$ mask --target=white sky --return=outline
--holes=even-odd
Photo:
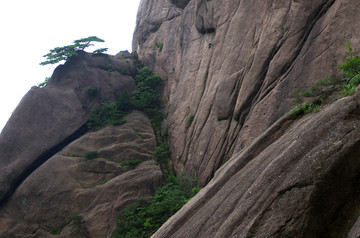
[[[46,77],[51,76],[55,66],[40,66],[39,63],[45,60],[42,56],[48,53],[50,49],[71,44],[75,40],[91,36],[96,36],[105,40],[105,43],[97,43],[96,46],[100,48],[109,48],[107,53],[113,55],[123,50],[132,51],[131,46],[132,37],[135,25],[137,10],[140,0],[31,0],[8,0],[0,2],[0,45],[1,49],[0,60],[0,131],[4,127],[12,112],[25,94],[33,86],[44,81]]]

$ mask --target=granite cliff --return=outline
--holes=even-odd
[[[332,103],[321,108],[319,112],[307,115],[295,121],[289,120],[286,115],[296,104],[293,96],[311,87],[318,81],[337,73],[336,67],[345,55],[345,42],[351,41],[354,47],[359,47],[359,2],[343,0],[288,1],[245,1],[195,0],[187,1],[143,0],[140,5],[132,49],[137,50],[140,59],[168,80],[164,94],[168,99],[167,109],[169,113],[167,120],[173,165],[178,172],[185,172],[198,179],[206,187],[152,237],[357,237],[359,229],[356,221],[358,217],[359,179],[359,94]],[[187,125],[190,117],[193,123]]]
[[[163,108],[166,116],[161,125],[168,130],[167,138],[172,153],[170,163],[177,175],[184,174],[197,179],[204,188],[156,232],[152,237],[358,237],[360,233],[360,91],[346,97],[335,95],[315,112],[291,117],[298,95],[319,81],[338,73],[337,66],[345,56],[345,42],[351,42],[354,48],[360,48],[359,1],[347,0],[282,1],[174,0],[141,0],[133,42],[134,54],[123,52],[115,56],[80,54],[56,69],[49,83],[43,88],[34,87],[25,96],[13,114],[0,136],[0,237],[51,237],[57,233],[57,237],[110,237],[115,226],[116,214],[138,198],[151,195],[163,181],[163,173],[154,156],[159,136],[153,129],[147,116],[138,110],[128,114],[124,124],[104,127],[97,131],[89,131],[86,126],[90,113],[105,101],[114,101],[121,92],[136,90],[135,80],[137,60],[151,68],[165,80]],[[136,157],[141,160],[137,166],[124,166],[124,163]],[[86,159],[88,152],[95,152],[96,158]],[[97,89],[93,95],[86,92],[93,88]]]
[[[197,0],[189,1],[184,9],[166,0],[141,1],[132,49],[137,50],[140,59],[168,80],[166,95],[169,99],[168,106],[169,115],[168,121],[171,149],[175,166],[178,171],[186,171],[197,177],[205,184],[210,179],[226,158],[245,148],[257,137],[294,106],[292,94],[297,91],[304,91],[320,80],[335,73],[336,67],[344,56],[344,42],[352,42],[355,47],[359,45],[359,28],[356,10],[359,6],[357,2],[320,0],[312,1],[209,1]],[[186,127],[187,119],[194,114],[194,119],[190,128]],[[163,48],[160,53],[154,42],[162,43]]]

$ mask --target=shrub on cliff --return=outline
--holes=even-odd
[[[290,119],[296,119],[300,115],[305,114],[312,111],[318,111],[323,103],[329,101],[334,95],[339,95],[348,96],[353,94],[356,90],[356,86],[360,84],[360,51],[354,50],[351,46],[351,41],[345,45],[349,48],[345,52],[347,56],[343,60],[343,64],[338,65],[337,68],[341,70],[340,74],[326,78],[325,80],[319,80],[316,84],[306,91],[301,94],[301,96],[306,97],[312,97],[314,100],[308,103],[304,103],[300,106],[298,106],[293,110],[289,116]],[[295,93],[298,102],[302,101],[299,95]]]
[[[64,60],[67,61],[71,56],[76,55],[77,55],[77,51],[82,51],[86,48],[90,46],[93,46],[92,42],[103,42],[105,41],[95,36],[89,36],[91,37],[84,38],[77,40],[73,41],[72,45],[63,46],[61,47],[57,47],[53,49],[47,54],[43,56],[47,59],[39,64],[42,65],[55,64]],[[91,52],[95,54],[106,52],[107,48],[101,48]]]
[[[160,108],[161,100],[160,90],[162,85],[162,78],[158,75],[154,75],[151,69],[147,67],[142,67],[144,68],[140,69],[135,79],[137,88],[133,93],[132,97],[131,102],[134,108],[135,109],[140,110],[146,113],[150,118],[154,119],[161,120],[161,112]]]
[[[88,127],[91,129],[98,129],[108,124],[122,124],[123,120],[122,118],[128,114],[131,111],[136,109],[142,111],[149,116],[153,123],[159,124],[162,119],[162,111],[160,107],[161,101],[161,96],[160,91],[162,84],[162,80],[160,76],[153,74],[151,68],[145,67],[140,69],[135,79],[137,89],[131,94],[125,91],[120,94],[116,102],[110,103],[104,102],[100,110],[92,112],[88,121]]]
[[[360,83],[359,75],[360,73],[360,55],[358,51],[353,49],[351,46],[351,42],[350,42],[346,44],[348,48],[347,52],[346,50],[347,57],[343,59],[344,64],[338,65],[338,67],[337,68],[342,70],[342,75],[347,79],[347,83],[358,84]]]
[[[117,226],[113,233],[113,237],[117,238],[136,237],[149,237],[159,229],[161,225],[167,221],[175,213],[192,197],[200,190],[195,181],[190,181],[185,175],[180,180],[174,176],[169,176],[167,182],[161,187],[157,189],[154,196],[147,199],[143,198],[136,201],[136,202],[122,210],[118,215],[117,222]]]

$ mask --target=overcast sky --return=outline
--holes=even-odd
[[[0,2],[0,29],[1,33],[0,42],[1,49],[0,60],[0,75],[1,79],[0,96],[0,131],[21,99],[31,87],[40,83],[52,74],[55,66],[40,66],[39,63],[45,60],[42,56],[48,53],[51,48],[72,44],[74,40],[91,36],[96,36],[105,40],[105,43],[97,43],[98,48],[109,48],[107,53],[115,54],[123,50],[132,51],[131,46],[132,37],[135,25],[137,10],[140,0],[43,0],[9,0]]]

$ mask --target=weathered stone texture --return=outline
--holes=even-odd
[[[164,225],[153,237],[356,237],[359,233],[359,183],[360,165],[358,159],[360,155],[359,93],[351,97],[339,100],[323,108],[317,113],[307,115],[298,120],[292,121],[283,116],[295,105],[294,93],[304,91],[319,81],[338,72],[336,66],[341,63],[347,49],[344,43],[351,41],[354,48],[360,48],[360,17],[358,13],[360,2],[348,0],[283,1],[254,1],[192,0],[182,10],[164,0],[143,0],[140,5],[136,30],[134,35],[133,49],[138,51],[139,59],[153,68],[155,72],[168,79],[164,95],[169,99],[167,105],[168,114],[169,142],[172,153],[172,162],[177,172],[185,172],[207,185],[202,191]],[[160,53],[154,42],[164,44]],[[146,27],[161,22],[158,29]],[[175,11],[179,13],[169,18],[167,13]],[[222,163],[232,156],[231,160],[221,167]],[[195,116],[189,127],[188,119]]]
[[[96,109],[104,100],[113,101],[124,90],[131,91],[135,89],[134,77],[136,72],[135,64],[129,53],[115,57],[100,55],[94,56],[80,51],[78,56],[74,57],[64,65],[57,67],[48,84],[44,88],[34,87],[25,95],[7,123],[0,136],[0,203],[10,195],[27,175],[33,171],[40,165],[55,151],[59,149],[84,132],[85,124],[92,109]],[[91,95],[86,91],[90,88],[97,88],[96,95]],[[128,57],[129,64],[125,62]]]
[[[139,8],[137,26],[134,36],[133,49],[138,51],[140,59],[168,80],[165,95],[169,98],[168,105],[169,114],[168,119],[169,139],[176,171],[184,171],[200,180],[204,184],[210,179],[225,159],[251,144],[252,141],[294,106],[293,92],[304,91],[318,81],[337,72],[336,67],[345,55],[345,42],[351,41],[355,47],[360,46],[360,18],[356,10],[360,8],[359,2],[346,0],[284,1],[253,1],[193,0],[182,10],[164,0],[142,0]],[[192,115],[196,116],[192,125],[187,129],[187,119]],[[163,49],[160,53],[154,42],[163,43]],[[161,22],[158,29],[149,27]]]
[[[356,222],[358,215],[360,191],[359,187],[360,155],[360,93],[350,97],[341,99],[331,105],[325,107],[319,112],[309,114],[295,121],[287,119],[287,115],[281,118],[266,131],[241,152],[232,157],[226,164],[217,171],[214,177],[205,188],[183,207],[180,211],[167,221],[153,237],[288,237],[348,237],[357,237],[360,228]]]
[[[140,112],[134,112],[126,117],[127,123],[118,127],[109,126],[95,132],[88,133],[73,142],[49,159],[34,172],[26,178],[6,204],[1,207],[0,214],[0,237],[50,237],[50,229],[60,229],[61,233],[56,237],[110,237],[115,227],[116,216],[120,210],[140,197],[152,195],[156,187],[160,186],[162,179],[162,172],[153,159],[153,154],[156,145],[155,136],[149,119]],[[134,168],[121,164],[121,162],[129,161],[139,159],[144,161]],[[90,160],[84,160],[85,153],[96,150],[100,157]],[[76,216],[82,216],[81,224],[68,223],[69,219]]]

